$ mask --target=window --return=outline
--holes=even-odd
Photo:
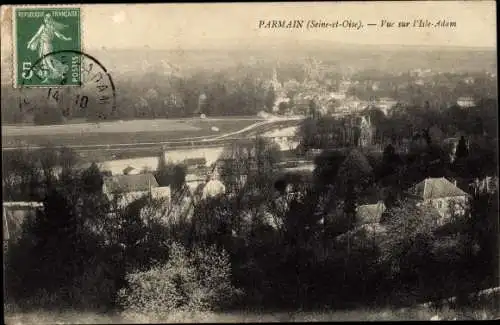
[[[442,201],[438,200],[440,201],[437,201],[437,206],[440,210],[442,207]]]

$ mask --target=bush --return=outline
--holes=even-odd
[[[130,273],[126,275],[127,287],[121,290],[118,295],[118,303],[124,310],[125,314],[155,314],[160,316],[179,311],[203,311],[219,309],[231,303],[237,294],[237,290],[232,285],[230,279],[231,274],[229,260],[227,253],[218,251],[215,247],[198,247],[191,255],[181,244],[173,243],[170,247],[168,263],[159,264],[143,272]]]

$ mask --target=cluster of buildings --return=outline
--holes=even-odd
[[[372,100],[362,100],[348,93],[350,87],[360,85],[360,81],[353,81],[345,79],[336,82],[334,86],[335,90],[329,90],[333,86],[326,83],[323,85],[319,84],[315,79],[307,79],[301,83],[294,81],[290,81],[283,84],[279,81],[276,69],[273,69],[272,79],[268,83],[268,88],[272,88],[275,94],[275,102],[273,108],[273,112],[277,114],[292,115],[309,115],[311,102],[313,102],[317,113],[324,115],[341,115],[358,113],[370,107],[377,108],[381,110],[385,115],[389,115],[394,107],[398,104],[397,100],[387,97],[376,98]],[[379,88],[378,83],[374,82],[371,86],[375,91]],[[293,89],[288,89],[291,83]]]
[[[409,188],[403,193],[408,202],[418,208],[425,208],[427,213],[431,213],[431,217],[436,228],[452,223],[460,218],[475,217],[468,214],[468,209],[470,206],[470,194],[464,191],[453,182],[443,177],[437,178],[427,178]],[[364,231],[375,240],[378,234],[386,233],[387,229],[385,215],[388,209],[382,200],[369,204],[364,204],[356,207],[356,224],[353,230],[348,233],[337,236],[336,241],[343,241],[348,234],[355,234]],[[481,181],[477,180],[473,185],[475,193],[480,192],[494,193],[498,187],[498,178],[492,179],[489,177]]]

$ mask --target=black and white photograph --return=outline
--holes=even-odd
[[[1,92],[3,276],[4,323],[9,325],[42,324],[220,323],[286,322],[500,320],[500,249],[498,197],[498,113],[496,1],[333,1],[323,2],[166,3],[1,5]]]

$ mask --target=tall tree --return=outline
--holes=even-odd
[[[389,267],[395,276],[409,284],[416,285],[422,278],[425,273],[426,267],[433,257],[431,249],[431,244],[434,237],[434,231],[437,227],[435,211],[430,207],[425,206],[417,207],[414,203],[405,201],[392,206],[387,212],[383,221],[387,229],[387,236],[385,236],[381,245],[381,261]]]
[[[346,193],[344,201],[344,212],[346,220],[347,226],[347,230],[351,230],[355,226],[356,218],[357,195],[355,185],[351,179],[347,185]]]
[[[184,186],[187,172],[186,166],[182,165],[177,165],[173,168],[171,182],[171,186],[173,191],[177,191],[181,189]]]
[[[455,171],[460,177],[467,178],[472,175],[468,175],[470,170],[477,169],[473,167],[474,165],[468,158],[468,150],[465,138],[464,136],[461,136],[456,148],[455,155],[455,159],[453,163],[453,167]]]
[[[342,197],[346,197],[348,186],[353,186],[358,194],[372,184],[373,174],[373,169],[365,155],[360,151],[354,148],[347,156],[340,166],[336,177],[337,193]]]
[[[459,142],[458,142],[456,151],[455,155],[455,159],[463,159],[467,158],[468,154],[468,150],[466,140],[464,136],[461,136]]]
[[[265,106],[268,112],[272,112],[276,98],[276,96],[275,91],[273,86],[271,86],[268,90],[266,94],[265,101]]]
[[[162,150],[159,154],[159,156],[158,165],[155,173],[155,177],[157,181],[160,186],[169,186],[172,180],[171,177],[171,170],[167,164],[164,152]]]
[[[102,191],[103,182],[103,178],[98,166],[94,161],[90,166],[90,167],[83,171],[82,176],[82,180],[83,190],[89,193],[96,193]]]
[[[309,102],[309,106],[308,108],[309,114],[311,118],[316,119],[318,117],[317,106],[316,102],[312,99]]]

